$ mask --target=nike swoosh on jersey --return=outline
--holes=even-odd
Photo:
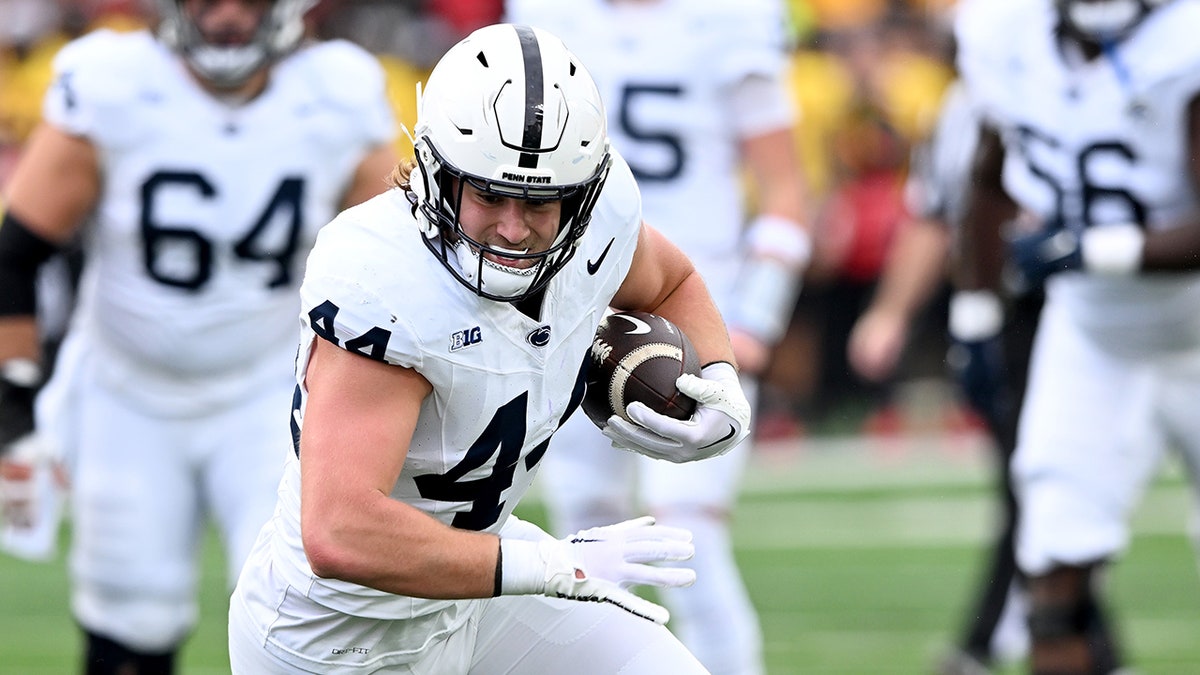
[[[587,265],[587,270],[589,275],[595,275],[605,259],[611,247],[615,240],[613,237],[608,243],[598,259],[593,262],[592,260],[588,260]]]
[[[715,445],[723,442],[734,436],[737,432],[733,425],[729,425],[729,430],[727,434],[721,438],[711,443],[701,447],[701,450],[709,448]]]

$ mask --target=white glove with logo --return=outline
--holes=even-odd
[[[700,378],[689,374],[681,375],[676,382],[678,390],[699,402],[695,413],[688,420],[678,420],[656,413],[640,402],[631,403],[625,411],[635,424],[613,415],[602,432],[617,447],[658,459],[679,463],[694,461],[724,454],[743,440],[750,431],[751,407],[741,387],[736,370],[727,362],[716,362],[702,368]]]
[[[41,434],[33,433],[13,443],[0,462],[0,551],[29,561],[44,561],[52,559],[57,551],[57,541],[63,508],[65,479],[57,462],[50,442]]]
[[[30,359],[14,358],[0,363],[0,550],[28,560],[48,560],[55,554],[63,499],[62,487],[66,483],[58,465],[54,445],[43,435],[35,432],[34,403],[44,378],[40,366]]]
[[[690,532],[683,529],[655,525],[654,517],[646,516],[613,525],[586,529],[562,540],[533,541],[504,537],[500,541],[500,569],[499,592],[504,595],[537,594],[582,601],[610,603],[640,617],[662,624],[670,618],[668,610],[625,590],[634,585],[651,585],[661,587],[690,586],[695,580],[694,569],[654,566],[647,563],[690,559],[695,554]]]

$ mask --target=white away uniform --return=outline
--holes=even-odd
[[[636,184],[618,156],[573,260],[549,282],[538,320],[524,314],[509,303],[484,299],[459,284],[426,247],[404,191],[396,189],[345,212],[321,232],[301,291],[305,329],[298,357],[293,433],[302,435],[305,401],[304,374],[315,340],[324,339],[373,359],[418,371],[434,388],[423,404],[406,460],[390,495],[458,528],[499,533],[532,481],[552,435],[582,399],[584,359],[602,314],[631,266],[640,221]],[[533,596],[507,596],[486,600],[430,600],[394,595],[352,583],[315,577],[306,559],[300,531],[300,460],[290,451],[274,516],[263,530],[238,583],[230,607],[231,656],[236,673],[282,672],[265,659],[263,649],[289,666],[283,672],[360,673],[571,672],[616,672],[648,643],[671,639],[666,629],[611,606]],[[562,653],[560,646],[591,631],[617,631],[603,641],[604,653]]]
[[[644,218],[689,255],[726,318],[734,315],[734,289],[745,250],[742,234],[746,208],[740,164],[740,139],[790,126],[794,110],[787,106],[749,111],[737,106],[735,92],[750,77],[783,80],[787,68],[781,5],[774,1],[673,0],[620,4],[602,0],[508,0],[508,20],[544,28],[558,35],[587,65],[607,106],[610,140],[630,164],[641,188]],[[702,519],[679,520],[682,513],[731,511],[752,443],[745,441],[721,457],[680,465],[615,450],[584,415],[569,420],[554,442],[566,451],[551,455],[539,484],[548,501],[556,535],[562,536],[583,528],[617,522],[646,507],[659,515],[660,522],[687,528],[695,534],[697,585],[684,589],[664,589],[660,594],[673,611],[673,627],[684,642],[714,673],[755,672],[761,635],[732,558],[727,532]],[[745,377],[741,384],[753,404],[758,383]],[[702,632],[705,622],[722,629],[719,640]]]
[[[186,71],[179,57],[146,32],[122,34],[100,30],[65,47],[55,61],[56,83],[46,97],[45,116],[50,123],[95,145],[102,178],[100,204],[84,234],[86,266],[76,314],[55,375],[40,402],[40,427],[57,438],[72,468],[75,542],[71,557],[74,613],[85,628],[149,652],[173,647],[191,630],[196,618],[196,562],[203,512],[211,511],[223,536],[232,581],[270,510],[284,458],[279,441],[291,391],[291,360],[295,353],[297,294],[315,232],[336,213],[358,165],[368,150],[389,141],[394,131],[381,71],[371,56],[347,42],[322,43],[300,49],[274,66],[266,91],[246,104],[230,108],[203,91]]]
[[[1035,345],[1013,468],[1022,509],[1017,561],[1027,573],[1041,574],[1056,564],[1083,564],[1120,553],[1128,544],[1128,518],[1157,465],[1165,440],[1176,442],[1194,462],[1200,455],[1200,417],[1193,412],[1200,395],[1200,273],[1142,274],[1127,278],[1067,271],[1047,281],[1047,299]],[[961,8],[957,27],[962,74],[987,119],[1000,129],[1007,152],[1002,176],[1006,190],[1023,208],[1077,230],[1106,223],[1136,222],[1149,229],[1166,228],[1197,213],[1198,201],[1189,166],[1186,124],[1188,103],[1200,92],[1200,48],[1193,31],[1200,22],[1200,1],[1177,0],[1153,11],[1132,34],[1089,63],[1056,36],[1057,13],[1049,0],[974,1]]]

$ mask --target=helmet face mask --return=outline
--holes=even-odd
[[[194,71],[218,89],[236,89],[274,61],[292,51],[300,42],[305,33],[304,14],[316,4],[316,0],[274,0],[266,10],[252,39],[244,45],[220,45],[208,43],[195,21],[184,8],[185,0],[158,0],[161,19],[158,36],[168,46],[182,55]]]
[[[448,51],[435,68],[421,96],[415,133],[416,169],[410,179],[418,220],[430,250],[460,283],[482,297],[500,301],[516,301],[537,293],[569,262],[586,230],[610,165],[603,106],[591,77],[559,40],[546,32],[525,26],[497,25],[480,29]],[[460,218],[465,185],[492,196],[533,201],[561,201],[558,229],[550,247],[543,251],[510,251],[468,237]],[[514,267],[498,263],[488,257],[534,261],[529,267]]]
[[[1056,7],[1065,26],[1072,34],[1086,41],[1101,45],[1115,43],[1125,38],[1152,10],[1169,0],[1056,0]]]

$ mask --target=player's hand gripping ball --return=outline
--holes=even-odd
[[[685,334],[669,320],[653,314],[635,311],[612,313],[600,324],[592,344],[586,377],[586,391],[582,404],[583,410],[597,427],[604,428],[614,413],[627,420],[626,407],[634,401],[640,401],[656,412],[681,420],[690,418],[696,409],[696,401],[677,390],[675,383],[678,377],[686,373],[699,376],[701,368],[695,348]]]

